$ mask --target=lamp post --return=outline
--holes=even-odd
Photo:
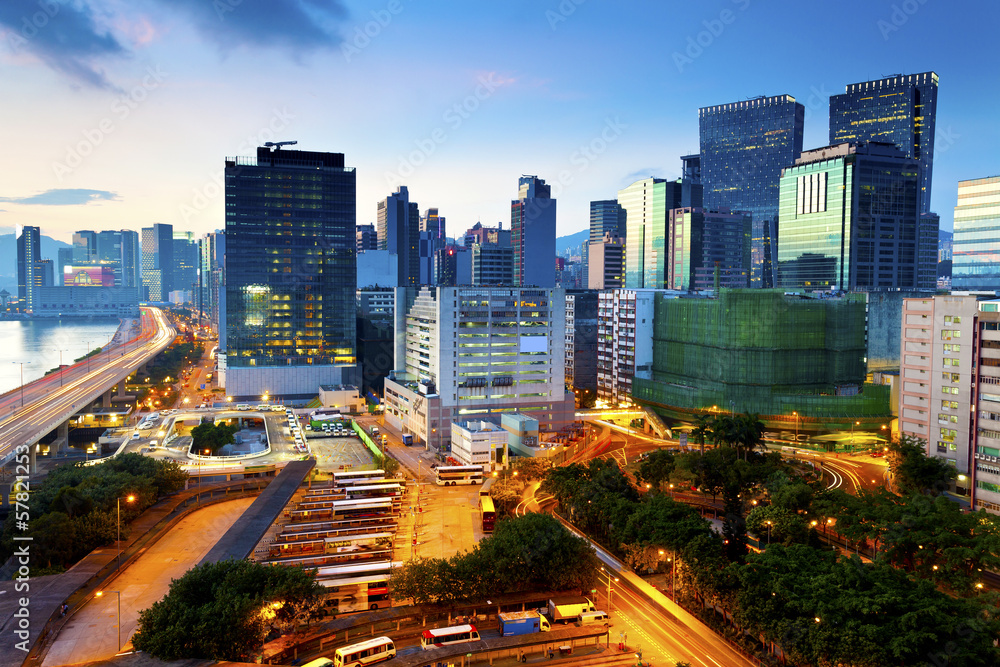
[[[795,419],[795,440],[796,446],[798,443],[798,421],[799,417],[797,411],[793,411],[793,415]]]
[[[58,351],[60,356],[59,369],[60,387],[64,386],[63,385],[63,371],[64,373],[63,365],[63,361],[62,354],[65,350],[59,349]]]
[[[852,422],[851,441],[851,451],[853,455],[855,448],[855,426],[860,424],[859,420]]]
[[[116,590],[112,590],[110,591],[100,591],[96,592],[95,597],[103,597],[105,592],[111,592],[116,593],[117,597],[118,641],[116,652],[120,651],[122,645],[121,636],[121,610],[120,591]]]
[[[117,537],[116,541],[117,547],[117,570],[120,570],[120,559],[121,555],[120,540],[120,529],[121,525],[120,512],[120,507],[121,499],[120,496],[117,500]],[[135,499],[135,496],[131,494],[126,497],[126,502],[132,503]]]
[[[607,596],[609,611],[608,609],[609,615],[613,610],[612,593],[613,591],[612,586],[612,582],[619,582],[619,577],[612,577],[611,573],[602,566],[600,570],[607,578]]]
[[[20,388],[21,404],[21,408],[25,407],[24,406],[24,389],[23,372],[23,368],[24,362],[15,361],[14,363],[18,364],[20,367]]]
[[[89,341],[85,341],[86,347],[87,352],[86,353],[88,369],[88,373],[90,370],[90,341],[88,340]]]
[[[767,529],[767,543],[769,546],[770,542],[770,539],[772,522],[770,521],[766,521]]]

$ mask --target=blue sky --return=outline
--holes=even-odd
[[[262,141],[297,140],[299,149],[343,152],[358,174],[358,223],[375,221],[376,202],[404,183],[421,208],[439,207],[453,236],[477,222],[507,224],[519,174],[536,174],[554,185],[560,235],[587,227],[589,200],[610,198],[638,177],[677,177],[681,155],[698,151],[697,108],[762,95],[790,94],[807,106],[805,148],[827,144],[828,97],[852,83],[897,73],[937,72],[940,78],[932,207],[950,229],[958,179],[998,175],[998,59],[994,34],[1000,7],[992,3],[880,0],[816,3],[751,0],[715,0],[693,3],[639,1],[555,0],[473,3],[406,0],[5,0],[0,6],[0,120],[4,145],[0,155],[0,225],[39,224],[45,234],[66,240],[75,229],[137,228],[159,222],[200,233],[224,227],[221,174],[225,156],[250,155]]]

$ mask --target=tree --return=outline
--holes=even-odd
[[[700,414],[696,419],[695,427],[691,430],[691,434],[700,445],[700,454],[704,456],[705,448],[705,440],[712,432],[712,427],[713,417],[709,414]]]
[[[948,490],[957,473],[956,469],[942,459],[925,455],[927,441],[903,434],[888,445],[889,451],[886,457],[892,476],[895,489],[900,493],[907,494],[912,492],[927,493],[931,495],[938,495]]]
[[[669,451],[664,449],[658,449],[649,453],[639,466],[639,477],[642,481],[650,484],[655,488],[659,488],[661,484],[669,480],[676,467],[675,458],[673,454]]]
[[[192,442],[192,450],[199,452],[205,449],[211,450],[213,454],[224,446],[233,443],[235,439],[235,434],[239,428],[237,424],[228,424],[221,422],[216,424],[206,421],[191,429]]]
[[[162,660],[176,660],[190,658],[252,662],[261,650],[265,636],[273,629],[283,633],[292,629],[316,611],[323,588],[313,580],[314,572],[292,567],[279,567],[243,560],[228,560],[195,566],[180,578],[173,581],[165,597],[140,613],[137,632],[133,637],[133,646]]]
[[[514,459],[512,466],[514,470],[518,472],[518,475],[523,481],[528,482],[544,478],[547,473],[551,468],[551,463],[548,459],[536,457],[519,457]]]
[[[400,468],[399,461],[387,454],[380,454],[375,456],[375,463],[378,468],[384,471],[387,477],[391,478],[395,477]]]

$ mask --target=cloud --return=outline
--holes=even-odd
[[[100,26],[95,10],[86,2],[40,2],[36,0],[3,0],[0,4],[0,26],[9,29],[5,40],[14,49],[32,54],[52,69],[63,74],[75,82],[100,89],[117,90],[97,64],[102,58],[127,56],[130,52],[113,36]]]
[[[661,168],[648,167],[633,171],[623,177],[622,181],[628,183],[633,183],[637,181],[655,177],[663,178]]]
[[[158,0],[166,7],[183,9],[191,18],[196,28],[208,39],[216,43],[221,50],[228,51],[235,47],[274,48],[286,50],[295,57],[312,51],[339,47],[341,40],[334,26],[348,16],[340,0],[217,0],[210,2],[203,0]]]
[[[115,201],[119,199],[117,193],[109,191],[86,189],[51,189],[38,194],[26,197],[0,197],[0,202],[28,205],[46,205],[53,206],[82,205],[103,200]]]

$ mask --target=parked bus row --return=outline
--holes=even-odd
[[[377,518],[389,516],[398,516],[400,503],[390,498],[376,498],[368,499],[334,501],[327,506],[314,509],[303,509],[285,510],[284,515],[290,522],[301,522],[312,521]]]
[[[331,536],[316,539],[296,541],[274,541],[269,546],[269,558],[287,558],[306,555],[310,556],[324,554],[337,554],[347,552],[370,550],[380,546],[392,545],[393,533],[387,532],[378,532],[355,535]]]
[[[399,525],[394,517],[388,516],[361,519],[292,524],[286,525],[281,533],[277,536],[276,541],[283,542],[303,541],[331,537],[363,534],[384,531],[394,533]]]

